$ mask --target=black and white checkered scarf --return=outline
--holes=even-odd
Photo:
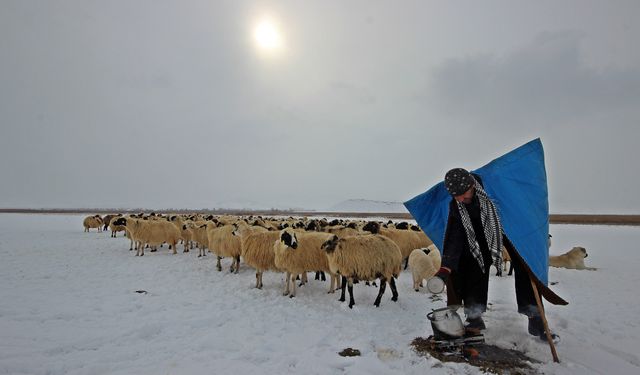
[[[494,266],[500,271],[502,266],[502,227],[494,204],[488,197],[481,185],[475,180],[475,192],[480,202],[481,221]],[[471,252],[474,257],[478,262],[483,273],[485,272],[485,266],[479,245],[467,210],[463,202],[456,201],[467,237]]]

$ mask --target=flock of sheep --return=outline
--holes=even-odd
[[[200,215],[163,215],[142,213],[133,215],[94,215],[85,218],[83,224],[86,232],[95,227],[99,231],[110,230],[112,238],[122,231],[130,241],[130,250],[136,250],[136,256],[143,256],[146,247],[153,252],[166,243],[173,254],[177,254],[177,246],[181,244],[185,253],[197,247],[199,257],[206,256],[209,251],[217,256],[217,270],[222,271],[221,258],[232,258],[231,272],[238,273],[241,261],[256,270],[256,288],[262,288],[262,276],[265,271],[282,272],[287,274],[283,295],[296,296],[296,279],[300,279],[301,285],[307,282],[307,272],[316,272],[316,278],[324,281],[327,273],[330,277],[330,293],[341,287],[341,301],[345,302],[345,289],[349,291],[349,308],[354,305],[353,284],[362,281],[371,282],[379,279],[380,285],[374,305],[378,306],[388,284],[393,294],[392,300],[397,302],[398,296],[395,281],[402,269],[411,268],[414,288],[418,292],[423,280],[434,275],[440,266],[440,253],[429,238],[416,226],[405,222],[399,223],[388,222],[297,218],[276,218]]]

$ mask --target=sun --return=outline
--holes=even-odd
[[[276,23],[269,19],[263,19],[258,22],[253,32],[254,40],[257,45],[261,50],[268,51],[275,51],[281,49],[283,44],[282,35]]]

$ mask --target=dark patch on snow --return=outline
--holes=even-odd
[[[349,348],[347,348],[338,353],[340,356],[347,357],[361,356],[361,352],[357,349]]]
[[[480,368],[484,373],[503,374],[514,374],[533,375],[540,374],[530,365],[539,363],[540,362],[527,356],[523,353],[517,350],[501,348],[497,346],[488,344],[481,344],[470,346],[462,346],[456,349],[450,349],[445,351],[435,348],[433,341],[419,337],[413,340],[411,345],[418,354],[431,356],[442,362],[448,362],[465,363]]]

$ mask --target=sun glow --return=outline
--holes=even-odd
[[[283,43],[282,39],[282,35],[276,24],[272,20],[268,19],[262,19],[256,26],[253,33],[254,39],[256,43],[259,48],[265,51],[275,51],[281,48]]]

